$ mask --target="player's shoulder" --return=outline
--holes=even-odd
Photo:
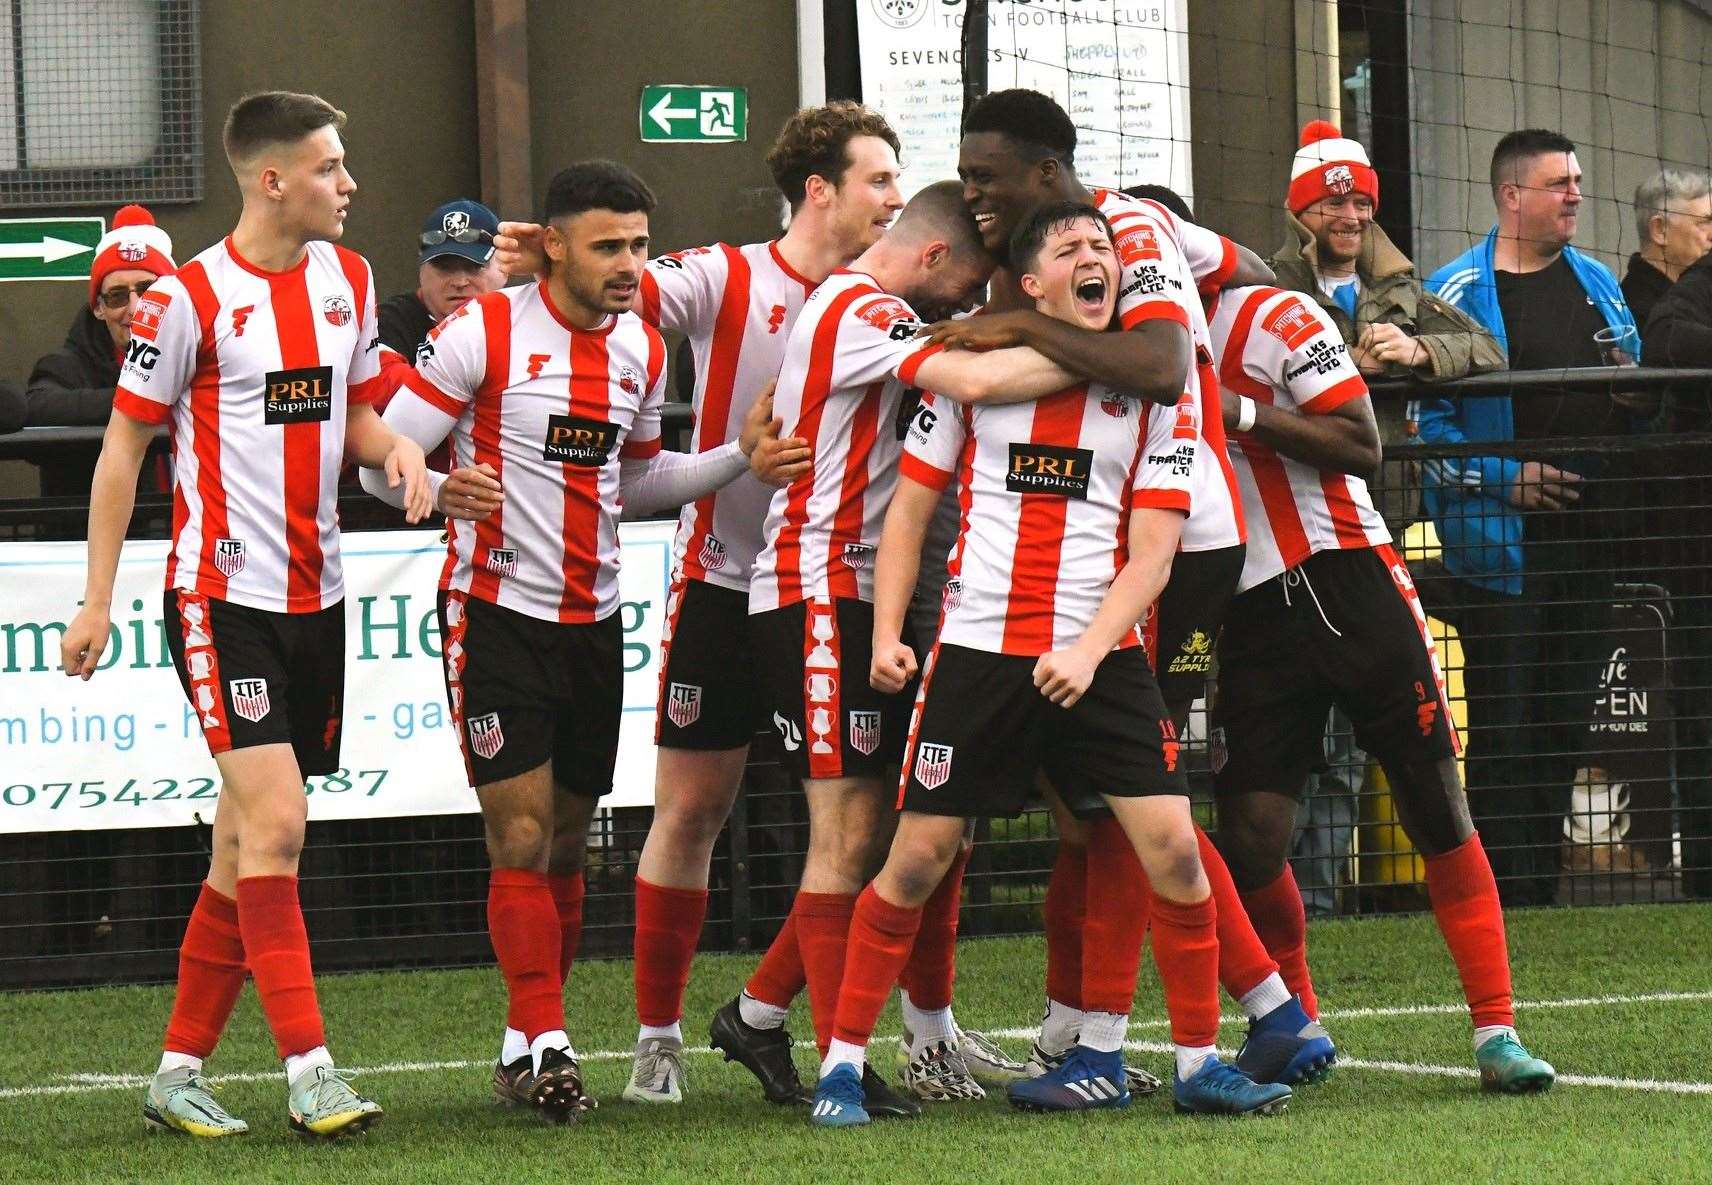
[[[316,242],[309,245],[311,250],[322,255],[342,272],[355,285],[359,282],[372,288],[373,269],[366,257],[354,250],[333,242]]]
[[[632,310],[617,314],[613,329],[614,339],[634,345],[651,353],[665,350],[665,339],[659,328]]]
[[[673,273],[695,273],[723,269],[733,255],[744,254],[741,250],[723,242],[716,242],[708,245],[690,247],[666,253],[650,259],[645,266],[657,275]]]
[[[1258,349],[1275,349],[1293,352],[1317,336],[1328,334],[1342,340],[1329,316],[1310,295],[1298,291],[1267,286],[1246,286],[1221,293],[1218,320],[1232,336],[1241,334],[1241,342],[1232,342],[1246,352]]]

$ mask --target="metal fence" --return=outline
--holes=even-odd
[[[1471,803],[1508,904],[1577,904],[1712,897],[1712,499],[1712,432],[1660,431],[1669,418],[1628,412],[1603,436],[1508,445],[1428,446],[1406,435],[1390,446],[1373,493],[1392,523],[1433,627],[1465,745],[1464,768]],[[171,979],[182,927],[206,868],[207,828],[0,836],[0,988]],[[477,815],[311,823],[300,878],[317,964],[323,970],[487,962],[486,859]],[[1326,732],[1326,765],[1309,780],[1295,852],[1296,875],[1313,914],[1348,914],[1425,908],[1421,863],[1396,824],[1385,781],[1334,714]],[[716,850],[704,950],[763,948],[788,910],[807,840],[803,802],[768,732],[757,737],[743,795]],[[962,925],[965,935],[1036,931],[1054,843],[1047,814],[983,823],[967,879]],[[1505,505],[1446,501],[1445,483],[1480,458],[1503,455],[1577,474],[1570,508],[1517,514],[1519,567],[1508,587],[1480,574],[1500,562],[1459,538]],[[629,953],[633,912],[630,885],[651,812],[634,808],[600,815],[589,849],[586,952],[610,957]],[[1562,398],[1565,389],[1610,393],[1613,371],[1484,377],[1437,389],[1434,394],[1514,392],[1515,400]],[[0,502],[0,539],[80,537],[86,509],[73,503]],[[1667,392],[1666,405],[1706,404],[1712,373],[1627,371],[1623,387]],[[1203,711],[1198,706],[1185,749],[1195,791],[1211,825]],[[0,437],[0,456],[88,446],[92,436],[68,430],[32,438]],[[396,525],[380,504],[355,496],[341,504],[346,528]],[[169,515],[164,497],[143,498],[133,534],[163,534]],[[1377,389],[1379,403],[1400,410],[1423,391]]]

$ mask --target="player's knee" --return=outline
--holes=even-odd
[[[490,860],[495,867],[534,868],[541,865],[548,853],[551,837],[550,829],[543,821],[528,814],[519,813],[501,818],[489,818],[486,822],[486,837]]]
[[[676,796],[670,805],[657,808],[653,828],[661,832],[674,848],[696,850],[711,849],[724,826],[730,810],[726,802],[701,795]]]
[[[588,845],[586,831],[576,833],[555,835],[549,851],[549,873],[556,876],[569,876],[585,870]]]
[[[1239,888],[1247,890],[1257,888],[1273,880],[1281,871],[1288,852],[1290,832],[1288,827],[1280,829],[1265,812],[1242,810],[1235,799],[1220,802],[1220,820],[1215,842]]]
[[[1393,798],[1406,834],[1425,855],[1439,855],[1461,845],[1475,832],[1454,757],[1440,761],[1415,763],[1400,767],[1392,781]]]

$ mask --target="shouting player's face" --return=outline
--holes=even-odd
[[[1021,278],[1022,289],[1035,300],[1037,309],[1050,316],[1094,331],[1103,331],[1110,324],[1116,301],[1118,266],[1112,240],[1106,228],[1092,219],[1080,218],[1055,228],[1044,240],[1027,272]]]
[[[898,186],[899,168],[897,157],[890,144],[876,136],[856,136],[847,143],[846,152],[849,163],[833,189],[829,221],[845,259],[853,259],[879,240],[905,203]]]
[[[960,143],[958,175],[964,186],[964,198],[980,229],[983,245],[998,258],[1003,259],[1014,228],[1044,202],[1057,196],[1053,180],[1058,174],[1056,160],[1028,161],[1009,138],[998,132],[967,133]]]
[[[565,312],[575,320],[587,320],[587,328],[604,316],[629,311],[636,297],[649,246],[649,215],[644,211],[625,213],[597,208],[559,219],[547,225],[544,244],[549,260],[550,277],[558,285],[555,295],[571,302]]]
[[[345,152],[337,130],[328,125],[305,136],[294,144],[282,148],[271,170],[275,175],[274,192],[281,204],[282,221],[302,241],[334,241],[341,238],[351,195],[358,188],[345,166]]]

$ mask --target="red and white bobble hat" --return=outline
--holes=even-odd
[[[1300,147],[1294,157],[1287,201],[1288,210],[1296,214],[1322,199],[1354,192],[1366,194],[1377,208],[1379,199],[1377,174],[1371,165],[1366,150],[1358,141],[1344,137],[1340,129],[1329,121],[1313,120],[1303,128]]]
[[[150,212],[142,206],[133,204],[120,208],[114,216],[111,229],[99,240],[91,269],[90,288],[90,304],[94,306],[106,275],[121,270],[144,270],[160,277],[176,271],[169,234],[156,224]]]

